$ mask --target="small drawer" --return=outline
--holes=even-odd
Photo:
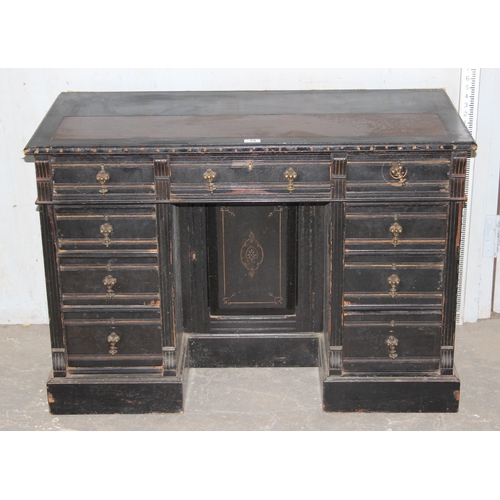
[[[391,265],[400,263],[415,264],[434,264],[441,265],[444,261],[445,256],[444,249],[420,249],[416,246],[409,250],[405,250],[401,248],[397,248],[388,250],[382,249],[376,245],[370,246],[367,245],[366,248],[355,247],[355,249],[347,249],[345,255],[345,265],[352,265],[359,264],[363,265],[375,262],[379,264]]]
[[[348,161],[346,173],[346,198],[374,198],[385,197],[389,194],[392,198],[403,197],[419,198],[424,197],[449,197],[449,189],[450,157],[431,158],[425,157],[410,158],[406,157],[387,156],[370,159],[355,159]]]
[[[439,369],[439,365],[441,334],[441,325],[440,318],[431,311],[425,316],[419,317],[406,317],[396,314],[387,314],[382,318],[366,317],[361,314],[345,317],[343,339],[343,367],[345,371],[362,372],[378,371],[388,372],[434,371]]]
[[[56,208],[56,216],[58,239],[59,250],[123,250],[146,249],[157,249],[156,211],[154,206],[116,207],[108,207],[104,205],[85,208],[60,206]]]
[[[344,280],[344,307],[369,306],[377,305],[386,307],[401,306],[441,305],[442,299],[443,275],[443,263],[386,263],[346,264]]]
[[[76,322],[93,322],[97,321],[115,323],[115,322],[146,321],[150,321],[157,322],[161,320],[160,301],[153,301],[146,305],[130,305],[126,306],[120,305],[66,305],[62,307],[65,323]]]
[[[95,159],[91,159],[84,157],[63,157],[52,157],[53,193],[54,200],[98,200],[104,202],[131,199],[155,198],[154,173],[153,163],[151,159],[144,157],[134,157],[132,161],[130,157],[103,157]]]
[[[85,322],[76,320],[70,320],[65,323],[66,341],[68,356],[68,365],[73,367],[82,366],[157,366],[162,364],[162,353],[161,326],[159,321],[139,321],[135,322],[117,321],[112,322],[94,321]]]
[[[390,205],[376,206],[347,204],[346,211],[346,225],[345,229],[346,249],[351,250],[361,250],[374,249],[385,250],[389,249],[408,250],[428,249],[426,250],[444,249],[446,240],[447,220],[447,208],[445,204],[412,206],[404,205]]]
[[[100,259],[83,259],[82,264],[78,260],[62,258],[60,264],[60,281],[63,304],[68,305],[102,304],[111,306],[119,304],[133,304],[144,305],[155,303],[159,300],[159,272],[157,263],[151,263],[152,256],[142,259],[122,259],[118,258]]]
[[[331,190],[331,159],[329,155],[299,155],[292,158],[284,155],[270,156],[248,156],[172,157],[170,162],[171,174],[171,200],[205,200],[210,201],[220,199],[237,201],[249,196],[266,199],[270,195],[292,201],[313,195],[326,200],[330,198]]]
[[[360,312],[358,311],[346,311],[344,314],[344,325],[357,323],[369,324],[392,324],[393,322],[400,324],[410,323],[412,324],[416,323],[440,325],[442,321],[442,311],[440,307],[435,309],[405,310],[377,310]]]

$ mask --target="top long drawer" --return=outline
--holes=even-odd
[[[248,155],[195,157],[188,156],[171,157],[170,163],[171,173],[171,200],[201,200],[209,202],[218,200],[235,201],[250,196],[254,199],[284,199],[291,202],[309,198],[329,200],[331,195],[331,169],[332,161],[330,155],[297,155]]]
[[[54,157],[51,162],[53,183],[53,200],[95,200],[100,202],[139,199],[154,199],[155,195],[153,162],[148,157],[101,157],[94,159],[79,157]]]
[[[373,159],[354,159],[348,162],[346,173],[346,198],[384,198],[388,196],[395,198],[401,197],[422,198],[430,197],[435,198],[441,198],[448,197],[450,193],[449,179],[450,171],[450,158],[420,159],[400,159],[388,157]]]

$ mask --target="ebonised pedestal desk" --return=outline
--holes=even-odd
[[[461,387],[453,362],[460,229],[467,159],[476,146],[443,90],[338,91],[61,93],[26,147],[25,154],[35,161],[47,286],[53,366],[47,386],[50,409],[53,414],[179,412],[183,410],[184,385],[189,367],[319,367],[324,411],[457,412]]]

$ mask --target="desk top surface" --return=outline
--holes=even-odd
[[[474,142],[444,90],[433,89],[429,90],[356,90],[169,92],[66,92],[59,95],[25,148],[27,154],[43,149],[100,148],[133,148],[225,147],[330,145],[334,147],[342,144],[354,146],[389,144],[447,144],[471,147]]]

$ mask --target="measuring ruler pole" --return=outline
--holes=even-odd
[[[459,108],[459,114],[474,140],[476,135],[477,119],[477,96],[479,85],[479,79],[480,69],[462,68],[461,73],[461,78]],[[456,321],[459,325],[463,324],[464,306],[464,290],[466,282],[466,268],[465,263],[468,252],[469,245],[470,209],[465,205],[462,216],[462,225],[460,255],[459,273],[458,282],[457,313]],[[469,191],[473,181],[474,171],[474,158],[467,159],[465,187],[465,196],[469,199]]]
[[[479,78],[480,69],[463,68],[461,72],[460,101],[460,109],[459,113],[466,126],[473,137],[475,138],[477,119],[477,112],[476,100]]]

